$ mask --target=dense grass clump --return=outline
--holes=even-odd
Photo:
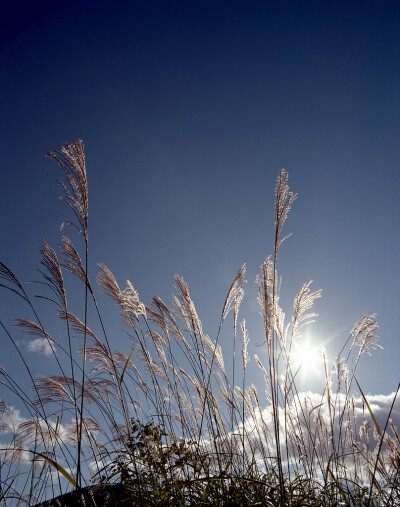
[[[21,299],[31,315],[12,321],[17,330],[30,334],[55,360],[58,371],[51,376],[33,375],[20,344],[7,324],[0,320],[3,344],[7,340],[17,351],[33,388],[30,394],[15,375],[0,367],[2,398],[0,402],[1,426],[0,476],[2,505],[30,505],[75,489],[83,492],[87,486],[100,484],[102,494],[118,485],[119,503],[129,505],[260,505],[264,506],[339,505],[398,505],[400,501],[400,438],[388,412],[385,427],[380,427],[355,375],[362,355],[378,346],[375,316],[368,313],[356,324],[333,366],[323,355],[325,390],[319,397],[299,392],[296,383],[297,367],[293,366],[292,347],[301,340],[301,328],[315,317],[311,307],[321,291],[311,291],[310,282],[304,284],[295,297],[293,314],[288,326],[279,303],[277,264],[279,250],[284,240],[283,227],[296,195],[289,191],[287,172],[281,168],[276,182],[274,250],[261,265],[257,281],[265,335],[263,347],[253,361],[264,377],[262,389],[247,383],[246,373],[250,359],[248,352],[249,337],[245,321],[239,321],[239,311],[244,292],[245,266],[241,267],[234,278],[224,302],[217,335],[211,338],[205,333],[185,281],[178,274],[172,305],[156,297],[146,306],[129,280],[122,290],[110,270],[100,264],[96,283],[117,305],[129,339],[126,353],[113,351],[88,269],[88,193],[83,143],[79,139],[47,154],[63,169],[62,196],[73,212],[73,221],[64,221],[82,235],[79,248],[65,235],[60,246],[61,257],[45,242],[41,249],[41,274],[51,309],[55,308],[62,327],[53,337],[32,299],[11,269],[0,263],[0,285]],[[228,375],[219,341],[222,326],[232,326],[234,357],[240,357],[240,372],[233,366]],[[64,278],[67,274],[77,278],[84,296],[80,314],[71,313]],[[361,408],[355,401],[355,393],[363,399]],[[89,312],[97,317],[89,324]]]

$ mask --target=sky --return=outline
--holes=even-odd
[[[355,323],[366,313],[377,313],[382,349],[362,358],[357,375],[365,393],[384,397],[396,390],[399,380],[400,237],[399,165],[400,95],[400,2],[390,1],[190,1],[64,0],[60,2],[15,2],[0,14],[0,126],[1,140],[0,259],[22,280],[38,280],[39,248],[43,239],[56,249],[61,239],[59,224],[70,216],[64,203],[57,200],[59,171],[55,163],[45,158],[45,152],[77,137],[84,140],[89,187],[89,275],[95,280],[97,262],[107,264],[122,287],[129,278],[146,304],[155,296],[171,301],[175,272],[185,278],[206,332],[215,339],[225,295],[238,269],[246,262],[248,283],[239,318],[246,317],[251,341],[250,352],[262,357],[263,327],[257,304],[256,274],[262,261],[273,252],[275,181],[281,166],[288,170],[291,190],[299,194],[285,225],[285,232],[293,235],[281,246],[277,271],[282,277],[281,304],[290,320],[294,297],[304,282],[313,280],[312,289],[323,289],[314,309],[320,316],[304,333],[304,339],[324,348],[333,362]],[[99,295],[113,335],[113,347],[129,354],[129,343],[118,321],[117,310]],[[0,318],[11,330],[10,319],[31,317],[9,293],[0,291]],[[29,339],[18,335],[36,373],[53,366],[42,350],[30,352]],[[19,371],[20,361],[0,329],[1,361],[8,370]],[[302,380],[304,389],[317,389],[320,373],[310,372]],[[221,345],[227,359],[232,355],[232,333],[222,334]],[[79,306],[81,296],[72,289],[73,303]],[[68,234],[79,244],[80,238],[69,229]],[[29,284],[28,289],[34,295],[40,288]],[[254,382],[260,381],[254,366]]]

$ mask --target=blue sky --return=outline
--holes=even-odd
[[[254,282],[260,264],[273,249],[274,191],[276,176],[282,166],[288,170],[291,189],[299,194],[285,228],[294,235],[282,245],[278,269],[283,278],[281,301],[289,318],[295,294],[304,281],[314,280],[313,287],[324,291],[314,307],[320,316],[309,332],[314,343],[324,343],[332,360],[339,351],[355,322],[367,312],[377,312],[383,350],[364,357],[358,375],[365,392],[386,395],[397,388],[400,351],[398,309],[400,305],[399,270],[400,244],[398,231],[400,219],[399,185],[400,69],[400,3],[388,1],[272,1],[64,1],[55,6],[43,1],[37,11],[10,11],[2,22],[9,27],[0,50],[0,122],[1,140],[0,259],[23,280],[38,279],[39,245],[45,239],[55,248],[61,238],[58,225],[69,213],[57,197],[58,166],[43,157],[47,151],[79,136],[84,140],[89,184],[89,227],[90,273],[94,280],[98,261],[109,266],[122,286],[128,277],[147,304],[155,294],[169,302],[173,291],[173,274],[180,273],[188,284],[207,333],[214,338],[226,292],[238,268],[247,261],[247,287],[241,315],[247,319],[252,344],[262,343],[262,321],[255,303],[258,291]],[[0,317],[6,324],[14,317],[30,317],[5,291],[0,293]],[[106,305],[115,347],[129,353],[129,345],[119,326],[116,311]],[[10,351],[4,335],[1,361],[11,370],[19,368],[16,355]],[[232,345],[228,332],[220,342],[228,360]],[[35,370],[44,368],[43,355],[30,353]],[[262,349],[253,345],[250,352],[262,355]],[[314,388],[313,379],[307,378],[304,386]]]

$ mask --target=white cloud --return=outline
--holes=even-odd
[[[33,352],[40,353],[44,354],[46,357],[50,357],[54,355],[53,352],[52,348],[49,343],[48,339],[44,338],[37,338],[30,341],[25,341],[23,342],[29,352]]]
[[[388,415],[395,395],[394,392],[388,395],[379,394],[375,395],[365,395],[372,412],[380,427],[381,431],[383,431],[386,424]],[[355,399],[355,405],[358,414],[365,417],[371,424],[374,424],[366,406],[363,407],[363,401],[361,396],[356,398]],[[400,396],[398,396],[392,410],[390,418],[394,425],[400,427]]]
[[[315,392],[302,392],[293,398],[285,411],[279,410],[279,420],[282,458],[286,460],[286,444],[289,451],[289,463],[294,456],[299,464],[303,458],[309,467],[311,458],[324,470],[327,464],[327,460],[335,448],[338,456],[349,456],[343,460],[347,467],[353,467],[353,458],[357,453],[361,464],[363,456],[370,452],[371,462],[375,462],[374,453],[378,448],[380,440],[375,424],[361,395],[346,400],[344,394],[332,395],[330,406],[326,398]],[[256,454],[261,466],[264,461],[264,457],[277,455],[272,411],[271,406],[260,410],[254,402],[253,411],[245,421],[245,437],[247,450]],[[366,395],[367,400],[381,431],[384,431],[395,393],[387,394]],[[386,430],[386,437],[393,440],[386,440],[381,452],[388,452],[387,459],[400,453],[400,443],[394,434],[390,423]],[[400,428],[400,395],[395,403],[389,420],[395,427]],[[234,432],[239,446],[243,429],[240,424]],[[390,445],[392,453],[388,453]],[[358,447],[362,452],[357,451]]]

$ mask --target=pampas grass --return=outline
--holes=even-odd
[[[40,339],[57,362],[58,374],[34,376],[9,323],[1,322],[2,339],[16,349],[32,386],[33,397],[19,382],[19,377],[1,366],[1,402],[0,498],[3,505],[32,505],[44,499],[92,484],[122,484],[130,505],[397,505],[400,501],[400,438],[388,412],[385,427],[381,429],[355,375],[363,355],[379,347],[375,316],[367,313],[354,327],[332,368],[324,352],[322,364],[326,387],[318,398],[299,393],[291,349],[301,337],[302,328],[316,318],[312,305],[322,294],[307,281],[295,296],[293,313],[289,324],[279,303],[278,252],[287,236],[283,234],[285,223],[297,195],[289,191],[287,171],[279,170],[275,193],[275,226],[273,254],[262,263],[257,277],[259,300],[264,327],[264,344],[257,357],[248,357],[249,334],[244,319],[239,319],[246,270],[244,264],[234,277],[223,305],[217,336],[206,335],[186,282],[176,274],[175,291],[171,305],[156,297],[147,305],[129,280],[122,289],[109,268],[99,264],[96,280],[101,292],[112,299],[120,314],[129,341],[125,352],[112,351],[88,267],[88,192],[83,142],[79,139],[47,154],[63,169],[62,198],[72,211],[73,220],[62,221],[62,227],[70,226],[82,236],[77,243],[63,235],[59,260],[56,251],[45,242],[41,248],[41,285],[47,292],[43,297],[61,321],[56,337],[47,330],[45,315],[40,319],[33,300],[11,269],[0,263],[0,286],[22,300],[31,316],[13,320],[14,329]],[[77,277],[86,297],[79,316],[70,311],[64,276]],[[233,360],[230,379],[218,339],[224,326],[232,326]],[[260,386],[248,385],[246,374],[250,360],[260,371],[265,383]],[[96,317],[89,328],[88,308],[94,306]],[[19,401],[19,412],[7,402],[8,397]],[[362,394],[362,411],[356,406],[355,395]],[[240,357],[241,369],[235,369],[236,357]]]

